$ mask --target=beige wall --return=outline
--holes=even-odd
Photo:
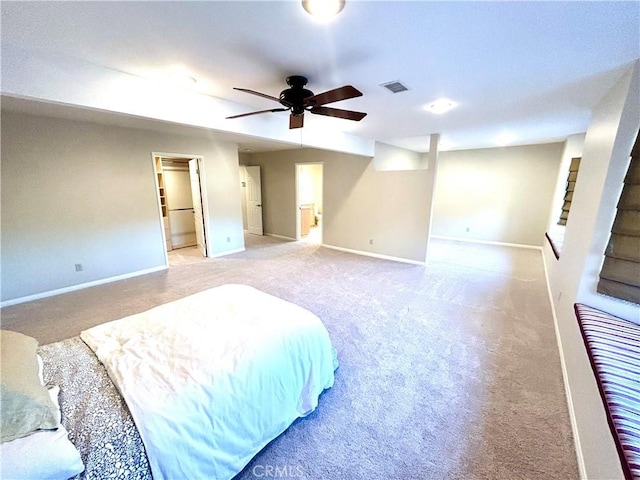
[[[395,171],[418,170],[427,169],[428,163],[426,155],[380,142],[375,142],[375,154],[374,161],[375,169],[379,171]]]
[[[587,479],[622,479],[623,475],[594,376],[584,346],[572,306],[578,301],[631,321],[640,322],[638,306],[598,294],[595,290],[600,269],[626,171],[632,146],[640,127],[640,92],[639,65],[637,61],[634,69],[627,72],[594,109],[591,123],[586,134],[580,167],[560,258],[556,260],[548,244],[544,244],[544,255],[549,278],[549,285],[557,320],[560,342],[566,373],[567,391],[576,431],[582,471]]]
[[[404,171],[375,171],[373,158],[310,149],[251,154],[249,159],[250,165],[260,165],[262,172],[264,233],[292,238],[296,236],[295,163],[323,162],[323,244],[373,254],[420,262],[425,260],[432,190],[428,170]]]
[[[295,240],[296,234],[295,175],[295,163],[304,161],[301,152],[305,151],[296,149],[276,152],[269,152],[252,154],[247,156],[248,165],[261,167],[262,198],[263,228],[265,234],[275,235]]]
[[[440,153],[434,203],[432,234],[442,236],[527,245],[541,246],[547,226],[563,149],[563,143],[445,152]]]
[[[160,267],[166,264],[151,152],[203,155],[211,250],[214,255],[244,247],[241,217],[237,150],[235,145],[218,142],[210,138],[189,137],[68,120],[50,118],[2,110],[2,167],[1,192],[2,302]],[[74,266],[77,262],[83,264],[84,270],[76,273]]]

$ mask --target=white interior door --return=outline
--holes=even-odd
[[[254,234],[263,235],[262,201],[261,191],[260,166],[246,166],[247,178],[247,186],[246,190],[247,200],[247,222],[248,232]]]
[[[202,203],[201,185],[200,183],[198,159],[193,159],[189,161],[189,173],[190,175],[194,222],[195,223],[196,241],[197,247],[203,256],[207,257],[207,249],[204,228],[204,223]]]

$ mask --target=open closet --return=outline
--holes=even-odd
[[[167,155],[154,155],[154,165],[157,178],[158,197],[162,216],[166,250],[170,251],[179,248],[196,247],[203,256],[207,256],[204,216],[202,201],[202,183],[200,177],[200,159],[196,157],[173,156]]]

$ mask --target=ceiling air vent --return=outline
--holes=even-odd
[[[399,81],[391,81],[393,82],[389,82],[379,85],[389,90],[390,92],[394,93],[398,93],[409,90],[408,89],[408,88]]]

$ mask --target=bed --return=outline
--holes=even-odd
[[[59,386],[58,398],[62,424],[82,460],[84,470],[77,478],[125,478],[129,479],[200,478],[228,479],[234,477],[268,443],[283,432],[296,419],[307,415],[317,407],[320,394],[333,385],[337,359],[327,331],[318,317],[298,306],[244,285],[224,285],[118,320],[83,331],[80,336],[38,348],[43,363],[42,384]],[[6,464],[6,446],[14,442],[2,442],[3,472]]]

